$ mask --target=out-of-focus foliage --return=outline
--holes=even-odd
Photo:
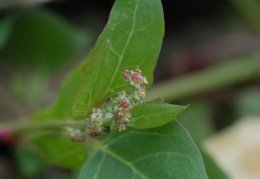
[[[82,69],[79,67],[74,69],[64,78],[56,99],[52,105],[46,109],[41,110],[33,116],[33,119],[38,120],[46,120],[50,119],[63,120],[61,119],[72,117],[72,109],[73,103],[77,89],[77,85],[79,84],[82,74]]]
[[[5,44],[8,39],[9,36],[11,32],[12,24],[12,19],[10,18],[2,18],[4,19],[0,20],[0,49],[4,47]]]
[[[218,165],[215,163],[214,159],[210,157],[207,153],[203,151],[203,148],[201,151],[203,156],[204,162],[207,172],[209,179],[229,179],[229,177],[224,173],[222,169],[220,169]]]
[[[22,175],[27,178],[32,177],[37,177],[37,175],[41,172],[43,172],[46,167],[46,164],[42,158],[40,158],[38,154],[34,152],[21,148],[17,148],[15,151],[15,155],[17,164]]]
[[[38,105],[41,98],[46,99],[44,95],[51,75],[56,74],[58,70],[62,69],[70,64],[77,64],[78,59],[83,51],[87,46],[90,39],[87,33],[81,31],[73,27],[62,18],[56,14],[48,10],[42,9],[27,9],[15,13],[11,15],[6,15],[6,17],[2,22],[0,28],[0,40],[2,47],[0,50],[0,58],[5,60],[9,64],[28,70],[28,74],[22,75],[18,74],[20,69],[17,70],[17,73],[12,74],[10,81],[10,88],[14,94],[31,105]],[[72,168],[78,168],[82,163],[86,156],[86,149],[84,145],[79,145],[75,144],[61,136],[57,136],[42,136],[34,140],[36,144],[42,148],[41,153],[42,157],[47,159],[56,165]],[[69,117],[70,111],[67,106],[72,106],[72,100],[74,93],[69,89],[65,89],[66,94],[62,94],[64,98],[58,100],[53,107],[55,112],[50,115],[45,115],[33,116],[34,119],[40,119],[44,120],[53,119],[63,119]],[[17,155],[19,162],[24,163],[27,157],[29,162],[23,164],[22,172],[26,175],[33,175],[34,169],[30,167],[30,161],[34,161],[29,152],[21,158],[20,151]],[[72,88],[76,91],[76,83]],[[48,140],[52,137],[52,141]]]
[[[240,117],[247,116],[259,116],[260,114],[260,89],[258,88],[251,88],[253,89],[248,89],[243,91],[238,95],[236,100],[235,103],[235,110],[236,114]]]
[[[83,46],[84,41],[81,40],[86,38],[86,36],[75,29],[67,23],[61,18],[57,15],[49,11],[45,10],[36,9],[34,10],[27,10],[20,12],[18,12],[14,15],[12,15],[12,28],[10,27],[6,23],[10,23],[8,17],[5,23],[5,29],[9,28],[9,36],[5,43],[0,51],[0,58],[16,64],[20,64],[25,65],[36,70],[47,72],[52,72],[62,67],[71,60],[77,58],[80,51]],[[1,36],[7,36],[8,32],[5,30]]]
[[[214,133],[214,127],[212,123],[212,121],[210,121],[212,113],[212,109],[213,107],[209,102],[203,101],[195,101],[190,104],[191,107],[192,105],[192,108],[188,108],[184,114],[182,115],[180,119],[181,121],[185,126],[191,134],[194,140],[198,142],[202,141],[204,139],[210,135]]]
[[[249,23],[253,29],[254,29],[256,33],[260,34],[260,20],[259,22],[260,16],[260,1],[258,0],[231,0],[238,8],[246,18]]]

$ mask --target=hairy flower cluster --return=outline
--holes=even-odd
[[[87,133],[93,136],[98,136],[103,134],[107,132],[109,128],[115,129],[119,131],[125,131],[128,123],[131,122],[131,109],[135,106],[141,104],[146,94],[145,85],[148,84],[146,77],[144,77],[139,69],[135,70],[136,71],[126,70],[124,71],[123,75],[130,87],[132,87],[132,92],[128,92],[124,91],[118,92],[117,95],[111,98],[101,106],[97,108],[94,108],[89,116],[86,120],[87,125],[86,128]],[[74,141],[80,141],[82,138],[82,132],[80,131],[70,129],[69,137]]]
[[[106,129],[105,124],[112,120],[114,115],[113,114],[113,113],[108,111],[105,107],[105,106],[100,107],[102,108],[94,108],[92,111],[92,112],[88,118],[86,119],[88,123],[87,124],[87,128],[90,132],[90,134],[94,136],[98,136],[102,134],[105,130]]]
[[[113,123],[113,127],[114,127],[119,131],[127,130],[126,129],[126,124],[130,122],[131,120],[131,116],[130,111],[132,108],[133,104],[131,99],[131,95],[127,94],[126,91],[121,91],[123,92],[119,92],[118,95],[111,100],[114,105],[115,106],[116,106],[115,110],[116,118]]]
[[[148,84],[146,77],[144,77],[139,69],[135,70],[136,71],[125,70],[123,74],[125,79],[128,83],[133,89],[132,93],[128,93],[125,91],[119,92],[118,94],[112,101],[118,108],[117,112],[116,110],[116,115],[117,117],[114,122],[114,125],[117,130],[120,131],[126,130],[126,126],[130,121],[131,123],[131,115],[130,110],[135,106],[143,102],[143,98],[144,99],[146,94],[145,85]]]
[[[130,112],[133,107],[143,102],[146,94],[145,85],[148,84],[146,77],[144,77],[139,69],[135,70],[136,71],[126,70],[124,71],[123,75],[129,85],[133,89],[131,93],[128,93],[125,91],[118,92],[116,96],[111,98],[107,103],[100,108],[94,108],[90,116],[87,120],[88,120],[88,128],[91,134],[95,136],[102,134],[107,128],[106,125],[119,131],[125,131],[128,123],[131,122],[131,117],[132,117]]]

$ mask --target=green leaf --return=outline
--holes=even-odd
[[[185,111],[186,107],[186,106],[175,105],[163,103],[145,103],[147,104],[140,105],[135,107],[131,112],[133,117],[131,123],[129,123],[129,126],[139,129],[152,128],[159,127],[171,121],[179,116]]]
[[[96,105],[97,105],[117,91],[124,90],[128,88],[126,83],[122,75],[123,71],[127,69],[132,69],[139,68],[148,79],[149,84],[152,85],[152,75],[161,46],[164,32],[164,25],[162,5],[160,0],[118,0],[114,5],[107,25],[97,41],[95,46],[89,56],[86,64],[83,68],[83,75],[78,93],[74,102],[73,113],[75,117],[83,117]]]
[[[118,179],[168,179],[172,178],[191,179],[189,178],[198,179],[206,179],[207,175],[205,169],[201,155],[197,147],[194,143],[185,129],[176,121],[159,128],[142,130],[133,130],[126,132],[123,134],[114,133],[110,138],[102,143],[97,144],[97,149],[84,164],[80,173],[79,179],[93,178],[98,179],[105,179],[109,178]]]

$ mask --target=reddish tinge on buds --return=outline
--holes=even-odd
[[[142,74],[141,70],[137,69],[135,71],[131,71],[127,70],[124,71],[123,74],[125,78],[126,79],[127,79],[129,84],[134,87],[136,87],[138,85],[146,84],[148,83],[146,77],[142,76]]]

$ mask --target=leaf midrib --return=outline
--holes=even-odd
[[[130,162],[129,162],[117,154],[115,153],[107,147],[106,147],[101,143],[97,141],[94,142],[98,145],[95,146],[97,146],[99,150],[113,158],[130,168],[133,172],[135,174],[139,176],[144,179],[149,179],[149,177],[144,174],[140,171]]]
[[[133,21],[130,32],[128,36],[127,40],[121,53],[118,60],[118,63],[114,72],[110,81],[107,89],[106,92],[107,93],[110,89],[116,77],[123,60],[124,56],[129,44],[132,37],[134,33],[134,31],[136,24],[136,17],[138,6],[138,4],[139,0],[136,0],[136,2],[133,14]]]

